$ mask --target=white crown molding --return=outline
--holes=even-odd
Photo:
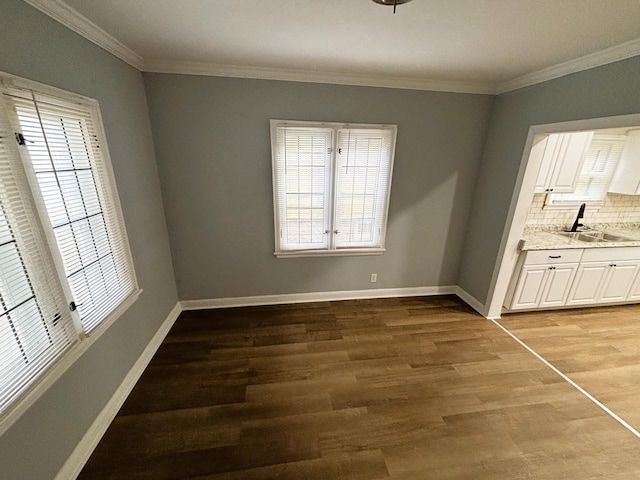
[[[448,80],[436,80],[417,77],[409,77],[332,72],[218,64],[214,63],[156,59],[145,59],[61,0],[23,0],[29,4],[141,71],[164,73],[275,80],[347,85],[479,94],[501,94],[564,76],[640,55],[640,38],[574,59],[564,62],[497,84]]]
[[[70,29],[104,49],[127,63],[137,69],[142,71],[143,61],[142,57],[111,35],[69,6],[61,0],[24,0],[24,1]]]
[[[477,94],[495,94],[495,87],[484,83],[442,80],[433,80],[415,77],[401,77],[319,71],[272,68],[218,64],[202,62],[177,61],[156,59],[149,59],[144,62],[143,71],[147,72],[181,74],[258,79],[361,86],[379,87]]]
[[[640,38],[638,38],[612,47],[542,69],[504,82],[498,85],[495,93],[500,94],[547,81],[553,79],[593,68],[640,55]]]

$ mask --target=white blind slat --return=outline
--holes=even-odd
[[[138,288],[112,172],[105,148],[97,106],[78,103],[3,84],[0,91],[0,262],[0,416],[5,414],[46,368],[78,340],[80,331],[90,332]],[[19,149],[14,132],[23,134],[26,146]],[[70,296],[79,307],[73,315],[69,309]]]
[[[284,127],[277,129],[276,182],[278,194],[277,199],[280,224],[280,245],[282,250],[311,249],[328,248],[329,235],[324,232],[329,229],[329,216],[331,151],[333,139],[333,129],[306,127]]]
[[[78,339],[62,288],[55,274],[55,269],[31,194],[10,121],[9,107],[4,96],[0,96],[0,412],[5,412],[9,406],[49,364]]]
[[[388,203],[395,135],[395,128],[379,126],[365,127],[312,126],[275,126],[274,141],[274,182],[277,217],[276,234],[280,251],[313,250],[331,250],[350,248],[382,248]],[[334,140],[338,148],[334,152]]]
[[[351,247],[380,247],[390,178],[392,131],[388,129],[341,129],[338,134],[339,152],[337,170],[337,195],[336,218],[337,229],[336,244],[338,248]]]
[[[39,189],[57,244],[82,325],[87,332],[92,330],[136,288],[131,258],[128,250],[123,224],[102,152],[96,124],[96,114],[91,107],[50,98],[36,93],[33,100],[14,97],[13,104],[23,133],[27,141],[27,147]]]
[[[550,203],[554,205],[570,204],[571,205],[586,202],[599,202],[603,200],[607,192],[619,161],[627,136],[595,134],[585,155],[585,160],[574,193],[554,194],[550,196]]]

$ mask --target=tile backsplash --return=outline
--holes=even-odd
[[[586,224],[603,223],[621,223],[640,222],[640,196],[632,195],[607,194],[602,205],[594,206],[587,205],[582,223]],[[536,225],[540,226],[569,225],[573,223],[578,211],[578,207],[568,210],[544,206],[546,194],[535,194],[527,216],[526,225],[531,226]]]

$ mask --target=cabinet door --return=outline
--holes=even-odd
[[[632,284],[632,286],[627,296],[627,300],[631,301],[634,300],[640,300],[640,267]]]
[[[557,155],[548,189],[554,193],[570,193],[575,191],[587,150],[591,142],[593,132],[576,132],[578,133],[563,134],[560,143],[560,147],[556,149]]]
[[[633,282],[640,267],[640,262],[636,261],[619,261],[617,262],[611,262],[609,268],[609,273],[598,298],[598,302],[617,302],[626,301]]]
[[[604,282],[609,271],[609,262],[594,262],[579,265],[569,296],[567,303],[569,305],[575,305],[592,304],[597,302],[601,290]]]
[[[511,304],[510,308],[513,310],[538,307],[548,275],[550,271],[548,266],[543,266],[537,265],[535,266],[527,266],[523,267],[520,273]]]
[[[548,307],[561,306],[565,305],[568,297],[570,288],[578,268],[577,262],[572,264],[559,264],[548,267],[549,271],[548,276],[539,304],[540,307]]]
[[[548,190],[555,159],[556,157],[555,150],[559,144],[559,139],[560,135],[554,134],[556,135],[550,135],[532,146],[529,162],[534,157],[541,157],[541,162],[535,186],[534,193],[546,193]]]

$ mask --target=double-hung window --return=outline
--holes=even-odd
[[[282,121],[272,120],[271,127],[274,194],[276,257],[289,257],[327,255],[379,254],[385,252],[385,238],[396,134],[395,125],[363,125]]]
[[[96,101],[0,74],[0,420],[4,417],[19,398],[35,385],[47,368],[73,346],[80,343],[100,326],[109,324],[139,293],[98,109]]]

